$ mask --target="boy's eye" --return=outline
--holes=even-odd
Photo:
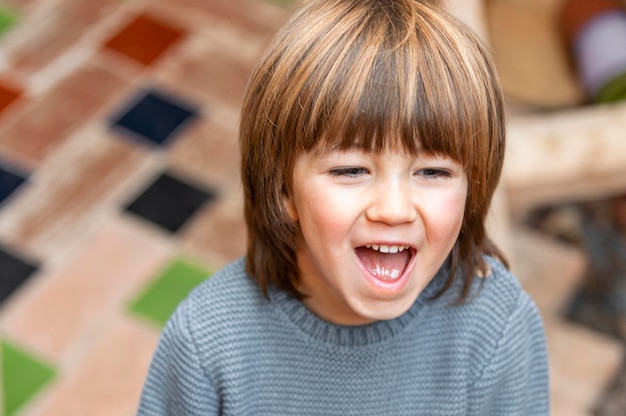
[[[449,177],[451,176],[450,172],[444,169],[432,168],[425,168],[417,171],[418,175],[430,178]]]
[[[341,168],[337,168],[333,169],[330,171],[331,175],[335,176],[339,176],[356,177],[368,173],[367,169],[359,167],[343,167]]]

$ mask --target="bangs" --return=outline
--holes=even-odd
[[[300,59],[301,66],[292,73],[298,92],[290,125],[293,129],[287,137],[294,137],[300,151],[356,148],[377,151],[387,148],[409,152],[415,154],[419,151],[449,156],[466,165],[478,150],[479,140],[473,140],[478,134],[488,134],[493,100],[482,81],[488,78],[483,65],[475,62],[485,60],[477,51],[482,50],[466,38],[459,38],[457,26],[454,34],[445,32],[447,22],[439,19],[436,23],[408,10],[413,19],[406,19],[407,11],[378,6],[364,19],[351,19],[349,11],[345,11],[332,26],[344,25],[347,29],[335,38],[324,32],[326,36],[313,42],[307,54]],[[459,62],[465,63],[464,70],[459,70]],[[476,70],[475,74],[467,70],[468,66]]]

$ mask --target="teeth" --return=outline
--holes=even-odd
[[[366,247],[382,253],[389,253],[393,254],[404,251],[405,249],[409,249],[409,247],[408,246],[386,245],[379,245],[373,244],[371,245],[367,245]]]

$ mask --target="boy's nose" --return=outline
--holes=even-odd
[[[381,183],[373,190],[372,201],[366,212],[366,216],[370,221],[383,222],[389,224],[400,224],[415,221],[418,214],[418,210],[414,200],[414,196],[408,187],[394,181]]]

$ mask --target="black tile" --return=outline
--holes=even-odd
[[[16,254],[10,252],[2,247],[0,247],[0,305],[4,301],[22,285],[38,268],[38,266]]]
[[[176,232],[202,205],[215,199],[217,195],[211,190],[205,190],[165,173],[161,175],[136,199],[127,206],[126,210],[158,225],[163,228],[172,232]]]
[[[0,204],[10,196],[15,191],[26,181],[26,175],[22,175],[1,165],[0,166]]]
[[[197,116],[197,108],[190,104],[161,92],[152,89],[142,92],[113,119],[112,128],[118,128],[127,133],[130,132],[132,136],[138,136],[156,145],[164,145],[171,140],[190,122]]]

